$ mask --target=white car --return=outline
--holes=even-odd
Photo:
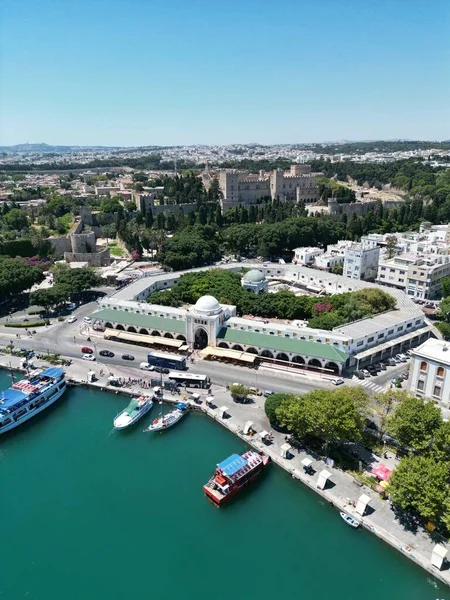
[[[84,322],[89,323],[93,322],[91,321],[93,320],[89,317],[87,316],[83,318]]]
[[[67,319],[68,324],[69,323],[73,323],[77,321],[77,317],[75,316],[71,316],[71,317]]]
[[[333,379],[331,382],[333,385],[338,386],[342,384],[344,384],[344,379],[340,378],[335,378],[337,379]]]
[[[89,361],[95,361],[96,359],[94,355],[90,354],[84,354],[82,357],[82,359]]]

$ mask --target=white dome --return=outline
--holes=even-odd
[[[209,312],[216,311],[220,309],[220,305],[216,298],[210,295],[201,296],[197,301],[195,305],[195,310],[205,312]]]
[[[245,274],[243,278],[243,281],[247,283],[259,283],[265,280],[265,276],[264,275],[261,271],[256,269],[252,269]]]

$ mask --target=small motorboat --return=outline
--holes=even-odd
[[[351,515],[348,514],[340,511],[340,515],[343,520],[350,526],[354,528],[358,528],[361,524],[358,520],[354,519]]]
[[[143,396],[131,400],[127,408],[120,413],[114,420],[114,429],[121,430],[135,423],[151,409],[153,405],[152,399],[148,397]]]

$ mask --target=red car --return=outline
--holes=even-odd
[[[95,351],[94,350],[88,347],[82,347],[81,350],[82,353],[85,354],[91,354]]]

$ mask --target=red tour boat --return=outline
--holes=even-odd
[[[241,455],[234,454],[218,464],[215,473],[203,488],[206,495],[216,506],[221,506],[259,475],[270,462],[270,457],[252,450],[250,450]]]

